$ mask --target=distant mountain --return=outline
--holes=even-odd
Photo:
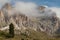
[[[56,34],[56,31],[58,33],[58,30],[60,30],[60,25],[59,25],[60,24],[60,19],[58,18],[55,13],[50,10],[51,10],[43,6],[41,6],[38,9],[41,15],[41,16],[38,17],[32,17],[31,18],[27,16],[26,15],[16,11],[16,10],[14,10],[14,7],[12,7],[12,5],[8,3],[7,3],[1,8],[1,10],[0,10],[0,27],[1,27],[1,29],[4,29],[5,30],[4,28],[8,29],[9,27],[6,26],[9,25],[10,23],[13,23],[15,25],[15,28],[17,30],[20,30],[16,32],[23,32],[26,31],[26,29],[30,29],[31,30],[37,31],[40,32],[41,31],[46,33],[50,35],[55,35]],[[44,15],[42,16],[42,15]],[[7,27],[7,28],[6,27]],[[60,31],[59,31],[60,32]]]

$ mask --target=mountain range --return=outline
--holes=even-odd
[[[57,35],[55,34],[59,35],[60,33],[60,27],[59,23],[60,25],[60,20],[57,16],[56,13],[55,13],[51,10],[47,8],[44,6],[40,6],[36,9],[39,11],[39,15],[35,16],[28,16],[22,13],[20,13],[20,12],[15,10],[13,6],[9,3],[7,3],[3,6],[2,7],[0,10],[0,30],[2,31],[7,30],[7,32],[9,28],[9,24],[12,23],[13,23],[13,24],[15,28],[16,33],[26,32],[24,31],[28,30],[32,30],[40,32],[41,31],[47,33],[49,35]]]

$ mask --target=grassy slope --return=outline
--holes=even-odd
[[[39,40],[60,40],[60,38],[52,38],[47,35],[44,33],[40,32],[30,31],[31,34],[29,36],[19,35],[15,35],[15,37],[13,38],[6,38],[5,35],[7,33],[1,32],[0,33],[0,40],[22,40],[20,39],[28,40],[26,39],[30,40],[34,40],[32,39]]]

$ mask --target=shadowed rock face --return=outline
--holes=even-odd
[[[41,25],[42,29],[43,28],[46,33],[50,35],[51,33],[51,35],[55,33],[53,32],[57,32],[55,31],[58,30],[60,26],[59,23],[59,19],[57,17],[53,17],[49,18],[50,17],[46,18],[42,18],[40,19],[41,23],[40,21]]]
[[[14,15],[10,15],[10,13],[13,13],[13,12],[10,12],[11,10],[13,10],[12,6],[9,4],[8,3],[3,6],[0,12],[0,14],[1,16],[0,16],[0,24],[1,24],[0,26],[5,30],[4,27],[7,29],[8,29],[9,27],[6,28],[5,26],[9,25],[10,23],[13,23],[15,25],[15,31],[17,31],[16,33],[19,32],[20,33],[20,32],[23,32],[26,31],[26,29],[30,29],[35,31],[39,31],[39,32],[41,31],[46,33],[50,35],[52,35],[57,32],[58,33],[60,31],[60,25],[59,24],[60,24],[60,21],[59,18],[56,16],[56,14],[51,16],[40,16],[40,17],[34,17],[34,18],[33,17],[30,18],[30,17],[28,17],[25,15],[19,12],[15,12]],[[41,8],[39,9],[44,10],[46,8],[41,6]],[[5,24],[5,25],[2,25],[2,24]],[[45,12],[48,13],[48,12]],[[1,20],[3,20],[1,21]],[[2,25],[2,26],[1,26]],[[4,27],[3,27],[4,26]],[[18,30],[18,31],[17,31]]]

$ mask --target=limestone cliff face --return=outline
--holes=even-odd
[[[5,26],[5,18],[3,13],[4,12],[0,10],[0,27]]]
[[[56,14],[51,15],[53,16],[49,16],[43,15],[45,16],[36,17],[32,18],[34,17],[29,18],[29,17],[21,13],[16,11],[17,12],[13,12],[15,11],[13,7],[12,8],[11,4],[8,3],[6,4],[1,8],[0,13],[0,27],[2,27],[3,28],[11,23],[13,23],[15,25],[15,29],[19,31],[16,32],[23,32],[27,29],[34,30],[34,31],[38,31],[41,32],[39,31],[45,32],[50,35],[56,34],[55,33],[59,30],[60,30],[59,27],[60,29],[60,25],[58,24],[60,24],[60,20],[56,15]],[[40,13],[44,14],[47,13],[47,14],[50,13],[50,9],[48,12],[44,10],[46,8],[42,6],[39,8]],[[41,11],[42,11],[42,12],[41,13]],[[51,14],[52,14],[52,13],[51,12]],[[4,24],[4,25],[3,26],[3,24]]]

